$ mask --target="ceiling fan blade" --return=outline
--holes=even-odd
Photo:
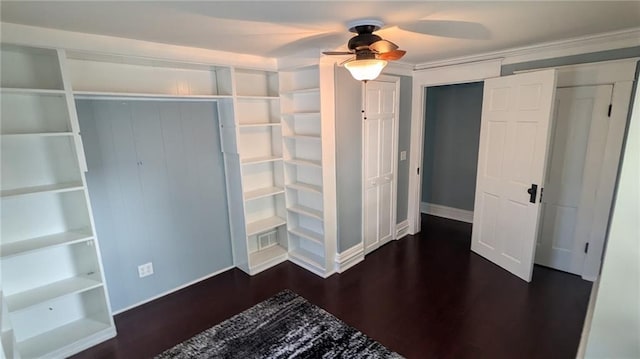
[[[379,40],[369,45],[369,49],[379,54],[390,52],[398,49],[397,45],[387,40]]]
[[[397,26],[403,30],[428,35],[452,38],[478,40],[485,40],[491,38],[491,33],[487,27],[479,23],[453,20],[432,20],[427,19]]]
[[[377,57],[378,59],[391,61],[400,59],[401,58],[406,54],[406,51],[397,49],[387,52],[378,54]]]
[[[339,51],[323,51],[322,53],[326,55],[353,55],[353,52]]]

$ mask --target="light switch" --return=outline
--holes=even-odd
[[[402,161],[406,160],[406,153],[407,155],[406,151],[401,151],[400,156],[400,160]]]

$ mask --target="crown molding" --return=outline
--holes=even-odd
[[[163,60],[187,63],[245,67],[260,69],[275,70],[277,66],[277,60],[272,58],[192,47],[175,45],[101,35],[92,34],[0,22],[2,42],[30,46],[48,48],[59,48],[72,51],[122,56],[127,56],[159,60]]]
[[[409,76],[413,76],[414,66],[410,64],[401,62],[389,62],[387,66],[383,69],[382,74],[396,75]]]
[[[417,70],[480,61],[502,58],[502,65],[554,58],[631,47],[640,46],[640,28],[623,30],[544,43],[473,55],[420,63],[415,66],[415,70]]]

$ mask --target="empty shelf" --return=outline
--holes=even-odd
[[[289,232],[300,237],[310,240],[319,244],[323,244],[323,235],[319,233],[300,227],[295,228],[289,229]]]
[[[72,183],[67,183],[48,185],[14,189],[10,190],[2,190],[0,193],[0,197],[8,197],[26,195],[42,193],[56,193],[73,191],[80,190],[84,189],[82,182],[70,182]]]
[[[324,270],[325,265],[324,264],[324,258],[320,255],[298,248],[289,251],[289,256],[293,258],[316,267],[321,270]]]
[[[299,89],[289,90],[281,92],[281,94],[286,95],[290,95],[301,94],[319,92],[321,88],[317,87],[312,87],[314,88],[309,88]]]
[[[250,253],[250,267],[254,268],[263,264],[270,261],[286,258],[287,254],[287,250],[279,245],[275,245],[268,248]]]
[[[92,239],[93,237],[90,227],[89,228],[81,229],[34,238],[5,243],[0,246],[0,257],[6,257],[11,256],[60,245],[68,245]]]
[[[10,295],[6,297],[7,308],[11,312],[17,311],[56,298],[71,294],[83,292],[95,288],[99,287],[103,284],[98,280],[99,276],[95,274],[91,276],[82,276],[74,277],[52,283],[47,285],[22,292]]]
[[[322,193],[322,187],[320,186],[313,185],[299,182],[295,182],[288,185],[286,185],[286,187],[291,189],[307,191],[307,192]]]
[[[246,227],[247,229],[247,236],[249,236],[264,232],[282,225],[286,224],[286,220],[282,218],[277,216],[273,216],[262,220],[254,221],[256,222],[247,223]]]
[[[253,128],[279,126],[281,126],[281,123],[277,122],[269,122],[267,123],[240,123],[238,126],[241,128]]]
[[[279,187],[266,187],[268,188],[263,188],[247,192],[246,192],[244,196],[246,201],[267,197],[282,193],[284,192],[284,189]]]
[[[323,220],[323,215],[322,211],[314,209],[300,205],[294,205],[286,209],[289,210],[289,211],[305,215],[314,218],[321,220]]]
[[[287,162],[285,163],[296,165],[306,166],[317,167],[322,167],[322,166],[321,162],[316,160],[296,159],[290,159],[285,161]]]
[[[36,132],[32,133],[12,133],[2,134],[1,136],[4,138],[13,138],[34,137],[45,137],[68,136],[73,136],[73,132],[42,132],[34,133]]]
[[[282,157],[278,156],[268,156],[266,157],[262,157],[246,158],[241,160],[241,164],[245,165],[252,164],[257,164],[261,163],[272,162],[282,160]]]
[[[294,140],[310,140],[317,141],[321,140],[320,136],[312,135],[293,135],[291,136],[283,136],[284,138]]]

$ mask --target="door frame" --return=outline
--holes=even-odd
[[[412,87],[412,111],[411,126],[409,178],[407,219],[409,223],[409,234],[415,234],[421,231],[421,217],[420,213],[422,173],[421,169],[423,160],[424,134],[426,107],[426,92],[428,87],[483,81],[488,78],[499,77],[501,71],[502,59],[498,59],[420,70],[414,72]]]
[[[582,275],[583,279],[593,281],[599,276],[605,245],[613,194],[617,178],[623,139],[628,123],[629,106],[633,89],[637,63],[640,57],[616,60],[541,68],[514,72],[518,73],[552,69],[557,69],[557,87],[568,87],[613,84],[611,126],[608,136],[601,176],[596,202],[599,217],[607,219],[594,223],[589,238],[590,244]],[[482,81],[488,78],[500,76],[501,59],[416,71],[413,80],[412,115],[411,128],[416,130],[411,132],[410,161],[410,170],[414,174],[409,176],[409,190],[408,209],[409,233],[414,234],[420,232],[420,208],[422,173],[420,169],[423,160],[424,132],[426,108],[426,87]]]
[[[394,100],[395,104],[395,109],[392,152],[394,153],[392,166],[394,170],[391,202],[392,201],[392,240],[397,240],[397,188],[398,164],[399,115],[400,77],[384,75],[381,75],[373,81],[378,82],[386,82],[395,84],[396,95]],[[365,181],[365,160],[361,161],[361,197],[362,201],[361,222],[361,234],[363,246],[364,246],[365,224]],[[363,82],[361,88],[361,100],[362,116],[361,121],[365,121],[366,82]],[[364,123],[361,127],[362,148],[361,149],[363,155],[366,148],[365,141],[365,128]],[[380,247],[378,246],[368,253]],[[367,254],[365,249],[365,255]]]
[[[614,192],[617,180],[624,136],[628,123],[631,97],[633,90],[637,64],[640,57],[582,64],[553,67],[557,70],[557,88],[570,87],[606,85],[614,85],[611,99],[612,109],[609,121],[610,125],[606,143],[605,152],[596,193],[594,217],[599,219],[592,222],[588,240],[589,248],[583,266],[582,279],[591,281],[595,281],[599,277],[606,242]],[[519,73],[541,70],[541,69],[517,71]]]

